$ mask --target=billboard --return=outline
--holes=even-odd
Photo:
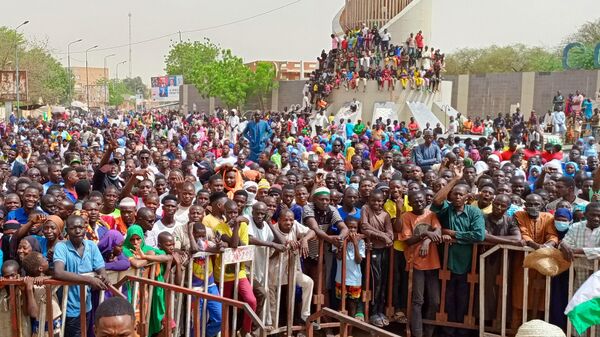
[[[179,75],[170,75],[172,76],[167,76],[151,77],[151,95],[152,101],[162,102],[175,101],[179,101],[179,89],[182,84],[183,86],[183,76]]]
[[[16,85],[16,71],[0,71],[0,101],[16,101],[17,97],[16,96],[15,83]],[[27,75],[26,71],[19,71],[19,96],[20,101],[28,101],[28,96]]]

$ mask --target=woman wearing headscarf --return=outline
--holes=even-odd
[[[256,199],[256,194],[258,190],[258,185],[256,182],[252,181],[246,181],[243,185],[243,190],[247,191],[248,196],[246,204],[246,207],[243,209],[242,214],[247,215],[251,215],[252,207],[256,202],[255,197]]]
[[[565,164],[564,176],[574,178],[576,173],[579,169],[579,165],[577,163],[570,161]]]
[[[566,330],[567,322],[566,316],[564,314],[564,309],[568,303],[569,270],[566,271],[551,278],[550,311],[550,323],[558,326]],[[569,208],[557,208],[554,214],[554,223],[559,239],[562,240],[570,228],[573,218],[573,214]]]
[[[123,249],[124,237],[118,230],[110,230],[99,240],[98,247],[105,261],[105,270],[122,271],[127,270],[131,265],[127,257],[123,253]]]
[[[223,183],[224,182],[223,186],[225,191],[230,199],[233,199],[234,193],[238,190],[242,189],[243,183],[243,178],[241,172],[235,168],[227,167],[222,168]]]
[[[160,250],[147,245],[145,242],[143,230],[139,225],[133,225],[128,228],[123,245],[123,253],[129,260],[132,266],[136,268],[140,268],[150,263],[155,262],[160,263],[156,275],[156,281],[165,282],[164,274],[170,267],[172,259],[171,255],[166,255]],[[152,296],[152,301],[149,325],[149,337],[154,335],[162,330],[162,323],[165,312],[165,307],[164,289],[160,287],[155,287]],[[168,264],[165,267],[164,263]]]
[[[22,262],[24,258],[32,252],[37,252],[41,253],[42,251],[38,241],[32,234],[20,240],[16,251],[16,255],[19,261]]]
[[[62,239],[64,224],[63,220],[59,217],[55,215],[44,216],[40,214],[34,216],[16,232],[13,238],[18,245],[19,239],[30,233],[31,228],[35,225],[39,225],[41,222],[41,233],[44,235],[31,235],[31,237],[36,239],[40,248],[40,253],[47,258],[52,267],[53,253],[55,244]]]
[[[481,160],[480,154],[478,150],[476,148],[472,148],[469,152],[469,156],[468,157],[472,159],[474,163]]]
[[[532,165],[529,169],[527,179],[529,185],[532,192],[534,189],[534,185],[537,179],[540,175],[542,171],[542,167],[537,165]]]

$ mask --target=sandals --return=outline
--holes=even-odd
[[[382,321],[384,326],[389,326],[390,323],[386,316],[383,314],[379,314],[379,318],[380,317]]]
[[[406,316],[403,311],[399,311],[394,314],[393,321],[403,324],[406,324],[408,321]]]
[[[370,319],[370,324],[377,327],[381,328],[385,327],[384,322],[380,315],[372,315]]]

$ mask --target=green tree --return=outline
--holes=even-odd
[[[520,44],[508,46],[498,46],[494,45],[486,48],[469,48],[461,49],[447,56],[446,61],[446,70],[448,74],[485,73],[518,72],[537,71],[556,71],[561,69],[561,61],[559,52],[551,52],[539,47],[530,47]]]
[[[246,102],[251,84],[251,72],[243,63],[242,59],[236,56],[228,49],[223,49],[206,39],[202,42],[197,41],[191,42],[181,42],[173,45],[165,59],[167,75],[183,75],[185,83],[193,84],[203,97],[216,97],[220,99],[230,108],[242,106]]]
[[[121,80],[113,79],[107,80],[101,79],[97,81],[97,85],[107,85],[108,97],[108,105],[117,107],[121,105],[131,96],[136,93],[126,84],[126,80]]]
[[[600,18],[594,21],[587,22],[581,26],[579,28],[576,32],[568,36],[565,41],[565,44],[573,42],[578,42],[589,45],[593,44],[594,46],[600,42]]]
[[[142,93],[144,98],[147,98],[149,93],[147,86],[143,83],[142,79],[138,76],[136,77],[123,79],[123,82],[128,89],[128,93],[135,94]]]
[[[201,80],[209,80],[205,77],[207,73],[206,69],[211,63],[216,62],[221,51],[219,47],[206,38],[203,42],[198,41],[190,42],[182,42],[171,45],[171,49],[165,59],[165,71],[170,75],[183,75],[186,84]]]
[[[69,87],[73,82],[69,80],[69,75],[65,68],[51,55],[45,42],[39,42],[27,41],[22,33],[15,34],[15,31],[6,27],[0,27],[0,69],[5,70],[15,70],[15,47],[18,46],[19,62],[19,70],[27,72],[28,84],[28,102],[32,103],[55,104],[66,102]],[[22,104],[26,104],[24,98]]]
[[[595,21],[587,22],[579,27],[577,31],[567,37],[564,41],[565,45],[570,43],[577,42],[583,44],[583,48],[573,48],[569,53],[569,66],[574,69],[594,69],[594,51],[597,44],[600,43],[600,18]]]
[[[256,68],[251,74],[251,85],[249,89],[249,95],[252,96],[257,97],[260,104],[262,110],[265,110],[264,102],[273,89],[278,87],[278,82],[275,80],[276,76],[276,70],[273,64],[269,62],[261,62],[256,63]]]

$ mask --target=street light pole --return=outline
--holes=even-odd
[[[107,59],[116,55],[117,54],[111,54],[104,57],[104,77],[105,81],[104,90],[104,95],[105,111],[107,107],[107,100],[108,102],[107,95],[107,89],[109,81],[108,76],[109,78],[109,73],[107,67]]]
[[[20,82],[19,77],[19,70],[18,49],[18,29],[22,26],[27,24],[30,22],[27,20],[15,28],[15,71],[16,83],[15,87],[16,93],[17,117],[20,118],[20,93],[19,86]]]
[[[69,77],[68,90],[68,98],[67,96],[69,107],[71,104],[72,100],[71,95],[72,95],[71,91],[72,83],[72,73],[70,61],[70,46],[73,44],[83,41],[82,39],[79,39],[68,43],[68,73]]]
[[[121,62],[120,62],[116,64],[115,79],[116,77],[116,79],[118,83],[119,76],[118,69],[120,64],[123,64],[127,62],[126,60]]]
[[[88,113],[90,112],[89,99],[89,81],[88,62],[88,53],[89,51],[98,47],[98,45],[96,45],[94,46],[89,48],[85,50],[85,58],[86,78],[86,98]]]

